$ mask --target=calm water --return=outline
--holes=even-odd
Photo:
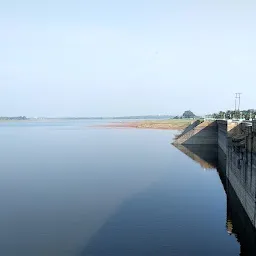
[[[211,151],[203,150],[203,160],[193,155],[192,151],[183,153],[170,144],[173,136],[172,131],[92,128],[85,120],[75,122],[33,123],[1,123],[0,129],[1,145],[0,198],[1,202],[0,215],[0,255],[52,256],[65,255],[96,256],[157,255],[239,255],[241,242],[237,234],[229,229],[232,224],[232,203],[227,207],[227,197],[219,173],[214,169],[217,164]]]

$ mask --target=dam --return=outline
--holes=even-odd
[[[242,210],[246,215],[250,223],[248,230],[254,233],[256,226],[256,120],[239,122],[238,121],[222,120],[209,121],[196,121],[188,127],[179,135],[174,140],[173,145],[206,168],[216,168],[220,176],[222,183],[227,195],[231,194],[232,201],[235,205],[235,214],[239,214]],[[256,240],[252,240],[250,246],[256,245]],[[240,225],[241,227],[245,221],[242,218]],[[227,225],[230,225],[227,220]]]

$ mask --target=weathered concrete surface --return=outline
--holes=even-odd
[[[252,143],[252,151],[256,153],[256,121],[255,119],[252,123],[252,132],[253,136]]]
[[[218,120],[217,122],[218,130],[218,144],[222,150],[226,153],[227,145],[227,136],[228,126],[228,122],[223,120],[222,122],[222,120]]]
[[[176,137],[176,139],[180,138],[181,137],[192,130],[202,122],[199,120],[197,120],[191,124],[186,128],[185,128],[183,132]]]
[[[254,226],[256,228],[256,157],[255,144],[256,134],[253,129],[253,126],[248,122],[243,122],[233,128],[228,134],[229,138],[228,137],[227,159],[227,171],[226,175],[236,194],[249,218]]]
[[[190,130],[179,137],[172,143],[175,144],[181,144],[185,145],[196,144],[218,145],[218,131],[217,122],[215,121],[205,121],[190,129]]]
[[[228,149],[227,162],[227,170],[226,174],[228,179],[245,210],[254,227],[256,227],[256,181],[256,156],[254,153],[245,151],[241,148],[237,148],[236,146],[230,145]]]
[[[210,145],[219,145],[224,152],[227,153],[227,147],[228,139],[231,137],[242,133],[244,129],[243,126],[247,126],[245,124],[241,124],[241,126],[238,122],[234,122],[223,120],[219,120],[215,121],[205,121],[201,123],[200,121],[196,122],[188,127],[174,140],[173,144],[190,145],[201,145],[205,144]]]
[[[222,150],[226,153],[227,153],[227,145],[229,137],[233,135],[235,127],[237,127],[239,123],[235,122],[232,122],[224,120],[219,120],[215,122],[217,122],[218,130],[218,144]]]

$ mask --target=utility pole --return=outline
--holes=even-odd
[[[235,95],[235,113],[236,111],[236,104],[237,96],[237,92]]]
[[[240,104],[241,94],[243,93],[235,93],[235,116],[237,111],[239,113],[240,108]],[[238,99],[238,104],[237,102]]]
[[[241,94],[243,93],[236,93],[236,97],[238,98],[238,112],[240,109],[240,104]]]

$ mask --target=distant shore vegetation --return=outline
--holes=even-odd
[[[220,111],[217,113],[212,114],[205,116],[207,117],[215,119],[243,119],[247,120],[254,119],[256,118],[256,110],[254,109],[250,109],[246,110],[240,110],[242,111],[234,110]]]
[[[19,116],[15,117],[0,117],[0,120],[27,120],[29,119],[25,116]]]
[[[199,119],[200,117],[195,115],[191,110],[187,110],[180,116],[176,116],[172,119],[194,119],[198,118]]]
[[[12,117],[0,116],[0,121],[9,121],[36,120],[91,120],[112,120],[110,119],[117,120],[159,120],[182,119],[201,119],[205,118],[220,119],[246,119],[244,120],[256,119],[256,109],[250,109],[246,110],[236,111],[234,110],[220,111],[217,113],[210,114],[203,116],[199,116],[195,114],[190,110],[186,110],[182,115],[172,116],[174,115],[151,115],[133,116],[99,117],[43,117],[32,117],[32,118],[24,116],[16,116]]]

